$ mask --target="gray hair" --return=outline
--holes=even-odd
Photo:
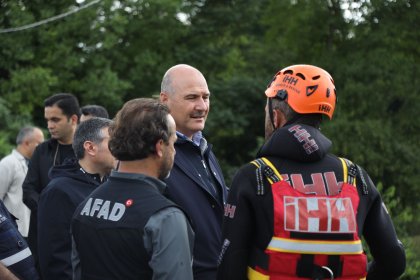
[[[319,128],[321,123],[323,119],[323,115],[318,113],[305,114],[301,114],[294,111],[288,103],[284,101],[279,100],[275,98],[273,98],[272,103],[273,109],[277,109],[281,111],[284,115],[286,119],[287,122],[299,123],[303,123],[314,127]]]
[[[32,137],[34,133],[34,131],[36,127],[32,126],[26,126],[22,128],[21,128],[16,138],[16,144],[18,145],[22,144],[25,140]]]
[[[272,108],[280,110],[284,115],[287,121],[288,121],[296,117],[297,117],[298,113],[296,112],[284,101],[279,100],[275,98],[273,98],[272,101]]]
[[[173,79],[172,78],[171,69],[169,69],[164,75],[161,84],[161,92],[167,93],[169,94],[173,94],[174,92],[174,90],[172,82]]]
[[[83,158],[85,153],[84,147],[84,143],[87,141],[95,142],[93,143],[97,144],[101,143],[105,137],[101,129],[109,127],[112,123],[112,120],[101,118],[94,117],[79,124],[74,135],[74,137],[72,145],[74,152],[76,156],[79,160]]]

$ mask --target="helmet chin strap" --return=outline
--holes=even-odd
[[[275,96],[270,98],[269,96],[268,101],[268,107],[270,120],[272,124],[274,130],[277,128],[274,123],[274,115],[273,110],[272,99],[275,98],[281,101],[285,101],[287,99],[288,95],[288,94],[287,90],[281,89],[282,90],[278,90]]]

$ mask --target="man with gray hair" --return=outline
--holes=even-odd
[[[28,236],[30,216],[30,209],[24,204],[22,199],[23,193],[22,188],[22,184],[25,178],[28,168],[28,162],[37,146],[44,141],[44,136],[42,130],[33,126],[26,126],[21,128],[17,136],[16,141],[17,146],[12,152],[0,161],[0,199],[11,214],[17,218],[18,230],[24,238]]]
[[[177,140],[175,144],[176,154],[173,168],[169,177],[164,180],[168,186],[168,194],[170,199],[183,208],[192,220],[196,235],[194,247],[194,259],[193,268],[195,280],[212,280],[216,279],[217,260],[221,246],[222,237],[221,233],[224,205],[227,195],[227,189],[221,168],[215,155],[212,150],[212,145],[208,144],[202,133],[210,108],[210,92],[205,78],[199,70],[189,65],[181,64],[172,67],[166,72],[162,80],[160,97],[160,101],[168,106],[171,114],[176,123]]]
[[[77,127],[72,144],[77,159],[68,159],[63,165],[55,166],[50,171],[51,181],[41,193],[38,209],[38,242],[40,270],[43,280],[49,280],[72,279],[71,247],[70,222],[75,209],[96,187],[100,185],[115,166],[115,160],[109,151],[108,146],[109,134],[108,130],[112,121],[104,118],[92,118],[82,123]]]

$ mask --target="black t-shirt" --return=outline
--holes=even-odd
[[[61,144],[58,143],[54,152],[53,165],[54,166],[63,164],[64,160],[68,158],[74,158],[75,156],[72,146],[72,144],[65,145]]]

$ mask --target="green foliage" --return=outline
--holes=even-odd
[[[353,27],[354,37],[348,41],[340,52],[340,63],[334,68],[332,73],[336,81],[338,96],[338,105],[337,112],[328,132],[335,144],[334,151],[349,157],[366,168],[374,181],[381,181],[386,186],[395,185],[404,205],[415,205],[420,197],[419,192],[415,189],[420,183],[420,179],[416,174],[420,165],[420,160],[417,156],[420,152],[420,147],[416,144],[420,134],[420,124],[412,118],[420,109],[419,81],[418,77],[419,71],[416,65],[420,57],[420,47],[414,38],[420,39],[420,32],[412,29],[413,19],[419,11],[419,4],[414,1],[374,2],[374,6],[370,7],[371,13],[366,15],[366,21]],[[407,28],[414,32],[406,32]]]
[[[30,68],[19,69],[12,72],[10,80],[4,83],[1,87],[5,94],[3,97],[8,103],[10,107],[26,116],[30,116],[33,113],[39,99],[40,98],[44,99],[49,96],[52,87],[57,84],[57,78],[53,75],[49,69],[38,67]]]
[[[30,120],[26,117],[20,116],[15,115],[11,113],[13,109],[7,106],[7,102],[5,102],[3,98],[0,97],[0,128],[1,126],[0,133],[0,159],[6,155],[10,153],[15,146],[16,137],[18,133],[19,129],[25,125],[30,124]]]
[[[178,63],[188,63],[200,69],[207,79],[211,93],[211,110],[204,134],[214,146],[228,183],[239,166],[251,160],[263,142],[265,91],[266,84],[276,72],[286,66],[299,63],[312,64],[325,68],[334,78],[339,98],[334,119],[323,124],[323,131],[334,143],[332,152],[350,159],[363,166],[369,173],[374,182],[382,182],[384,194],[394,191],[388,203],[399,233],[409,248],[407,258],[414,258],[409,236],[418,236],[420,227],[420,221],[410,216],[420,210],[417,202],[420,198],[419,185],[420,148],[418,144],[420,124],[416,116],[420,110],[419,77],[420,50],[419,1],[409,0],[372,0],[368,1],[324,0],[255,1],[235,0],[165,0],[125,1],[103,0],[97,4],[65,18],[25,31],[0,34],[0,155],[10,152],[18,128],[29,121],[43,128],[43,99],[56,92],[72,92],[78,97],[82,105],[95,103],[106,107],[113,116],[124,102],[132,98],[153,96],[159,93],[161,79],[167,68]],[[72,10],[79,5],[73,0],[42,1],[38,0],[0,1],[0,29],[24,25]],[[405,277],[417,278],[418,264],[411,262]]]
[[[212,83],[211,91],[216,93],[211,98],[211,104],[209,118],[206,125],[206,134],[209,141],[214,145],[214,149],[224,169],[225,175],[228,183],[233,176],[238,166],[253,159],[256,153],[256,149],[259,145],[258,139],[264,136],[264,111],[265,99],[261,98],[264,94],[259,85],[264,82],[258,81],[246,76],[239,76],[227,81],[216,81]],[[244,135],[253,135],[253,137],[245,138]],[[236,147],[241,147],[241,151],[239,154]],[[219,129],[221,124],[223,124],[223,129]]]
[[[416,217],[415,212],[411,207],[405,207],[401,204],[401,200],[397,194],[397,188],[392,186],[385,189],[380,182],[377,187],[381,194],[383,200],[393,220],[398,236],[404,245],[406,253],[406,270],[404,274],[400,279],[411,280],[419,279],[420,275],[420,253],[418,241],[418,236],[411,237],[408,232],[412,231],[413,223]]]
[[[265,11],[262,20],[266,29],[265,43],[270,54],[269,58],[275,65],[280,63],[282,67],[292,64],[314,64],[329,69],[329,62],[337,49],[341,47],[341,42],[347,37],[349,26],[344,20],[340,6],[341,1],[308,0],[294,1],[281,1],[271,0]]]

